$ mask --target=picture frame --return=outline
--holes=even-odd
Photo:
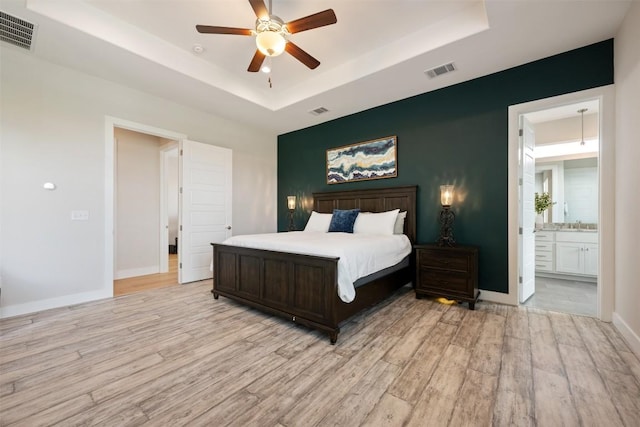
[[[397,177],[397,137],[394,135],[326,150],[326,161],[327,183],[332,184]]]

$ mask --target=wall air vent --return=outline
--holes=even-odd
[[[328,112],[329,110],[324,107],[319,107],[309,111],[310,114],[318,116],[316,115],[319,115]]]
[[[425,75],[426,73],[429,78],[434,78],[442,75],[456,70],[456,68],[453,62],[438,66],[431,69],[425,71]]]
[[[1,11],[0,12],[0,40],[27,50],[32,50],[32,43],[36,27],[34,24]]]

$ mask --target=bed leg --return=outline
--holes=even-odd
[[[213,298],[217,300],[219,298],[219,294],[213,290],[211,290],[212,295],[213,293]]]
[[[337,331],[333,331],[335,332],[330,332],[329,335],[331,345],[335,345],[337,341],[338,333]]]

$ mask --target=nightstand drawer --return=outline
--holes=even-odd
[[[466,272],[470,269],[469,257],[462,255],[459,253],[448,253],[436,250],[423,249],[418,252],[419,257],[418,262],[419,267],[424,268],[437,268],[447,270],[456,270]]]
[[[417,288],[423,290],[441,290],[446,293],[452,293],[469,294],[469,280],[467,275],[462,273],[448,272],[431,269],[420,269]]]
[[[469,302],[469,308],[473,310],[480,293],[478,289],[478,248],[473,246],[438,246],[434,244],[426,244],[424,245],[415,245],[416,255],[416,271],[415,290],[417,299],[424,296],[445,297],[459,301]]]

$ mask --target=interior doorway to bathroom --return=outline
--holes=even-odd
[[[587,100],[523,114],[521,119],[527,128],[524,138],[531,138],[534,168],[528,171],[534,194],[532,210],[522,216],[528,218],[536,217],[532,239],[533,251],[523,250],[523,256],[532,257],[522,261],[532,266],[534,273],[530,277],[527,290],[520,295],[520,301],[523,305],[542,309],[597,317],[598,260],[599,140],[599,100]],[[532,197],[525,189],[522,197]],[[524,204],[524,210],[532,205]]]
[[[541,278],[540,270],[545,267],[536,267],[536,261],[546,257],[552,271],[544,275],[551,279],[579,278],[579,282],[595,283],[596,301],[596,318],[610,322],[613,310],[614,286],[614,263],[613,250],[614,216],[609,206],[613,205],[615,192],[614,174],[614,86],[596,88],[515,105],[509,107],[509,233],[509,294],[505,301],[514,304],[524,304],[541,289],[535,289],[536,277]],[[563,107],[572,112],[580,138],[574,138],[574,145],[582,142],[582,110],[581,103],[597,101],[597,161],[595,167],[598,185],[597,198],[597,224],[581,218],[571,219],[571,215],[579,213],[580,207],[569,199],[566,219],[562,217],[564,213],[564,203],[558,200],[546,211],[547,223],[546,230],[535,230],[544,227],[544,220],[534,212],[536,185],[536,161],[529,162],[531,174],[530,197],[525,194],[523,175],[524,167],[522,121],[525,115]],[[549,231],[563,234],[553,236],[548,254],[536,252],[536,240],[543,240],[542,234]],[[569,169],[587,169],[595,166],[586,154],[583,159],[567,159]],[[533,292],[529,295],[523,292],[529,276],[533,277]],[[553,185],[554,175],[540,174],[540,180],[547,179],[547,185]],[[585,112],[585,146],[588,146],[588,119]],[[525,257],[526,241],[532,245],[530,250],[531,258]],[[527,260],[533,260],[529,269],[522,268]],[[544,184],[538,181],[538,192],[544,192]],[[591,241],[583,241],[587,235],[593,236]],[[557,154],[546,158],[549,162]],[[561,312],[561,306],[553,309]],[[568,176],[577,172],[570,171]],[[591,280],[582,280],[591,276]],[[534,114],[533,121],[538,121]],[[570,137],[563,142],[570,142]]]

